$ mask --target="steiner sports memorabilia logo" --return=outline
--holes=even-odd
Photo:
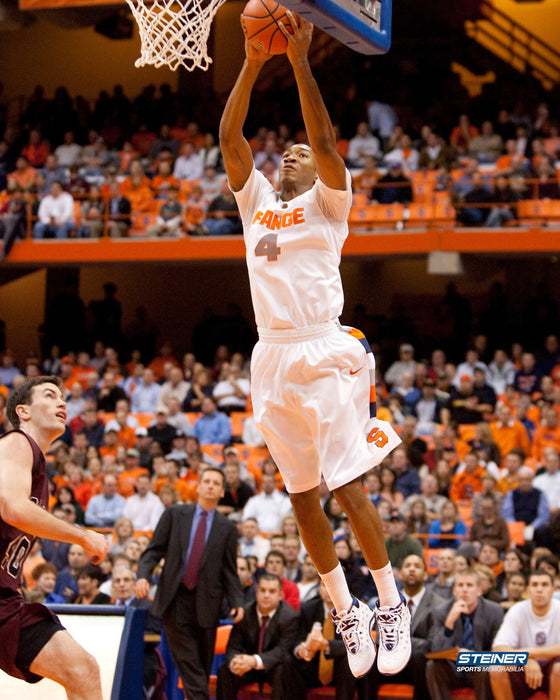
[[[529,652],[523,651],[482,652],[466,651],[462,651],[457,654],[456,667],[458,671],[476,671],[489,670],[490,667],[502,666],[513,667],[511,670],[522,671],[528,662]]]

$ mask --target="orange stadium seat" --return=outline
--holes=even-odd
[[[423,204],[428,203],[433,191],[435,183],[435,171],[413,171],[410,175],[414,199],[414,203]]]
[[[232,435],[235,437],[241,437],[243,432],[243,423],[246,418],[252,416],[252,412],[233,411],[230,415],[232,426]]]
[[[510,536],[511,541],[517,546],[521,547],[525,545],[525,539],[524,535],[525,523],[522,521],[518,521],[514,522],[507,522],[508,529]]]
[[[424,550],[424,557],[427,569],[427,573],[430,575],[433,575],[437,573],[437,567],[439,556],[441,549],[439,548],[428,548]]]
[[[206,445],[201,445],[200,450],[205,454],[215,460],[222,462],[223,460],[223,444],[208,444]]]
[[[157,215],[153,213],[144,212],[140,213],[132,213],[132,225],[129,231],[129,235],[134,236],[145,235],[147,227],[156,223],[157,219]]]
[[[353,193],[352,198],[352,206],[359,207],[363,207],[367,205],[367,201],[368,199],[367,194],[363,193]]]
[[[549,214],[548,202],[545,200],[523,200],[518,203],[518,215],[520,223],[525,224],[533,224],[531,225],[541,224],[545,221]]]

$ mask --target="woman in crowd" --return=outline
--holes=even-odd
[[[389,467],[384,464],[381,468],[379,473],[382,487],[381,488],[380,494],[383,499],[388,501],[393,509],[399,509],[403,505],[404,499],[403,494],[396,489],[396,473]]]
[[[131,520],[122,516],[115,522],[114,529],[114,538],[110,548],[110,552],[115,555],[125,553],[126,545],[133,539],[134,531],[134,526]]]
[[[449,499],[442,506],[440,518],[432,522],[429,531],[430,536],[428,542],[429,548],[451,548],[456,549],[467,535],[467,529],[465,523],[460,518],[457,506],[454,502]]]
[[[349,588],[356,597],[364,601],[369,600],[374,593],[373,586],[373,582],[368,572],[364,573],[360,567],[358,562],[351,548],[348,538],[344,537],[335,538],[335,550],[338,558],[342,566]]]
[[[76,498],[73,489],[68,485],[62,485],[57,492],[57,500],[53,509],[59,507],[70,504],[76,509],[76,524],[80,525],[84,525],[84,512],[80,504]]]
[[[407,529],[410,534],[427,534],[429,531],[431,522],[427,517],[427,511],[425,502],[420,497],[412,502],[409,516]]]
[[[506,594],[503,600],[500,602],[501,606],[507,610],[513,606],[516,603],[526,598],[526,580],[525,575],[521,572],[514,572],[508,576],[505,584]]]
[[[496,587],[503,599],[507,597],[507,581],[512,574],[519,573],[525,576],[528,571],[528,565],[527,558],[519,549],[511,549],[506,552],[503,561],[503,568],[502,572],[498,574],[496,582]]]

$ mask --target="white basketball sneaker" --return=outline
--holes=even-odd
[[[376,609],[376,615],[378,635],[378,670],[385,675],[394,675],[401,671],[407,664],[411,656],[410,621],[410,611],[401,595],[401,601],[396,607],[381,607],[377,600]]]
[[[374,612],[364,603],[353,597],[352,606],[349,611],[341,611],[337,614],[333,611],[333,622],[337,631],[341,636],[345,645],[350,669],[354,677],[359,678],[368,673],[374,663],[376,655],[375,644],[372,637],[371,632],[375,616]]]
[[[369,450],[373,458],[371,462],[372,467],[379,465],[402,441],[390,423],[376,418],[370,418],[366,426],[366,437]]]

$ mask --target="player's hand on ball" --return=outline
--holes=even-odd
[[[307,55],[312,38],[314,27],[312,23],[289,10],[286,13],[290,22],[290,29],[283,24],[278,24],[287,40],[287,56],[291,63],[299,58]]]
[[[253,44],[253,43],[246,39],[245,42],[245,50],[248,61],[258,63],[262,65],[272,57],[272,55],[264,53],[264,51]]]

